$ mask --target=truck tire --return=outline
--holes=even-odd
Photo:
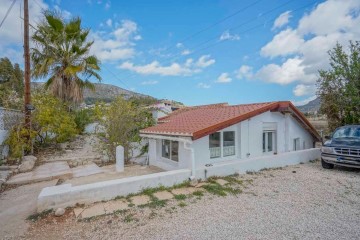
[[[325,162],[322,158],[321,160],[321,164],[324,169],[333,169],[334,168],[334,164],[329,163]]]

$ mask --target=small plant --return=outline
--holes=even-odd
[[[125,222],[129,223],[130,222],[135,221],[138,219],[134,218],[134,214],[129,214],[125,216],[124,221]]]
[[[183,202],[181,202],[177,205],[180,207],[184,207],[188,205],[186,203],[182,201]]]
[[[199,190],[194,192],[193,191],[193,195],[199,197],[201,197],[205,194],[201,191]]]
[[[146,206],[150,208],[160,208],[166,206],[167,203],[166,200],[160,200],[156,198],[152,198],[151,202],[147,203],[149,204],[143,205],[144,207]]]
[[[185,200],[187,198],[185,194],[177,194],[179,195],[175,195],[174,198],[177,200]]]
[[[42,212],[33,214],[27,217],[27,220],[33,221],[34,222],[44,218],[53,212],[53,210],[51,209],[47,209],[49,210],[46,210]]]

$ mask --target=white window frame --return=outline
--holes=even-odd
[[[168,140],[162,139],[161,146],[161,157],[165,159],[170,160],[174,162],[179,162],[179,142],[177,141]],[[177,142],[178,144],[177,152],[178,158],[177,160],[172,159],[172,146],[173,142]],[[169,158],[163,156],[163,149],[164,151],[163,146],[165,141],[169,141],[170,142],[169,147]]]
[[[262,135],[262,143],[261,141],[262,146],[262,150],[264,155],[272,154],[276,154],[277,152],[277,131],[275,130],[263,130]],[[268,137],[269,133],[272,133],[272,150],[270,151],[268,151]],[[264,135],[265,137],[265,147],[264,144]]]
[[[300,143],[300,138],[298,137],[299,138],[294,138],[293,141],[293,151],[296,151],[301,150]]]
[[[229,158],[236,156],[237,152],[237,131],[234,129],[227,129],[229,130],[224,130],[216,132],[217,133],[219,133],[220,137],[220,155],[215,157],[211,157],[211,152],[210,155],[210,159]],[[224,132],[234,132],[234,154],[224,156]],[[210,142],[210,134],[208,136]],[[211,150],[209,146],[209,148],[209,153]]]

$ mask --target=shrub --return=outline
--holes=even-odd
[[[74,119],[76,126],[76,127],[79,132],[79,133],[83,133],[87,124],[91,123],[93,119],[93,111],[90,109],[83,109],[76,111],[74,114]]]
[[[32,142],[36,135],[36,131],[30,130],[26,128],[22,125],[17,125],[12,128],[8,137],[6,141],[5,140],[5,144],[9,145],[10,152],[10,156],[13,158],[21,158],[24,154],[26,152],[30,152],[32,147]]]

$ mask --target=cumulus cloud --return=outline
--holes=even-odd
[[[251,79],[253,75],[252,68],[251,66],[246,65],[242,65],[236,72],[236,77],[239,79]]]
[[[281,63],[271,63],[262,67],[254,74],[256,78],[269,82],[280,84],[289,84],[295,82],[299,83],[292,92],[296,96],[310,95],[315,93],[315,83],[318,78],[318,69],[329,69],[329,60],[328,51],[332,49],[337,42],[344,46],[348,45],[348,40],[353,40],[360,39],[360,1],[356,0],[350,0],[346,1],[338,0],[329,0],[319,4],[300,19],[296,28],[286,28],[275,35],[272,40],[261,49],[261,55],[271,59],[280,58]]]
[[[228,73],[224,72],[226,73],[221,73],[220,75],[215,82],[218,83],[230,83],[232,80],[232,78],[230,78]]]
[[[204,68],[208,67],[214,63],[215,63],[215,60],[210,58],[210,55],[204,55],[199,58],[195,63],[193,59],[188,59],[182,64],[176,62],[166,66],[161,65],[158,61],[154,61],[148,64],[142,65],[136,65],[129,61],[122,63],[119,68],[128,70],[144,75],[151,75],[174,76],[189,76],[201,72]]]
[[[159,82],[155,80],[153,81],[144,81],[140,84],[143,85],[154,85],[159,83]]]
[[[281,65],[273,64],[269,64],[261,68],[256,74],[256,78],[269,82],[285,85],[293,82],[298,81],[309,83],[314,82],[317,78],[316,74],[306,74],[304,70],[305,67],[302,64],[303,59],[297,58],[290,58]]]
[[[186,49],[182,51],[181,54],[182,55],[188,55],[192,52],[190,50]]]
[[[227,40],[240,40],[240,36],[236,34],[230,34],[229,30],[225,30],[227,31],[224,31],[220,37],[220,41]]]
[[[205,68],[209,66],[214,64],[215,63],[215,59],[211,59],[210,56],[211,55],[204,55],[200,57],[197,62],[196,65],[201,68]]]
[[[106,22],[106,25],[110,27],[112,26],[112,19],[108,19]]]
[[[308,85],[300,84],[296,86],[293,90],[293,94],[296,96],[297,96],[314,95],[316,91],[316,87],[313,85]]]
[[[287,11],[283,13],[279,15],[279,16],[274,22],[272,30],[273,28],[273,30],[277,28],[281,28],[282,27],[288,23],[290,18],[292,17],[291,12],[292,11]]]
[[[138,33],[138,28],[136,23],[130,20],[123,20],[113,31],[109,32],[94,32],[90,35],[94,39],[94,43],[90,51],[97,56],[100,60],[105,61],[111,61],[127,59],[131,58],[136,54],[134,47],[135,43],[133,42],[142,38]]]
[[[23,30],[22,21],[19,17],[19,10],[21,1],[16,1],[10,13],[0,29],[0,51],[2,56],[8,56],[11,60],[19,63],[23,62],[22,57],[22,45],[23,37],[21,33]],[[29,1],[29,22],[34,25],[42,20],[42,9],[48,9],[48,5],[42,0],[38,0],[37,2],[33,1]],[[12,1],[3,1],[0,5],[0,13],[1,19],[6,13],[8,9],[12,3]],[[31,35],[33,33],[34,29],[30,28],[29,30]]]
[[[281,56],[285,56],[290,54],[297,53],[304,42],[304,39],[300,38],[302,37],[297,34],[297,31],[290,28],[287,29],[282,31],[273,38],[272,41],[265,45],[261,50],[261,55],[264,56],[273,58],[274,57]]]
[[[201,82],[201,84],[200,82],[197,86],[198,88],[202,88],[207,89],[211,87],[210,85],[206,84]]]

